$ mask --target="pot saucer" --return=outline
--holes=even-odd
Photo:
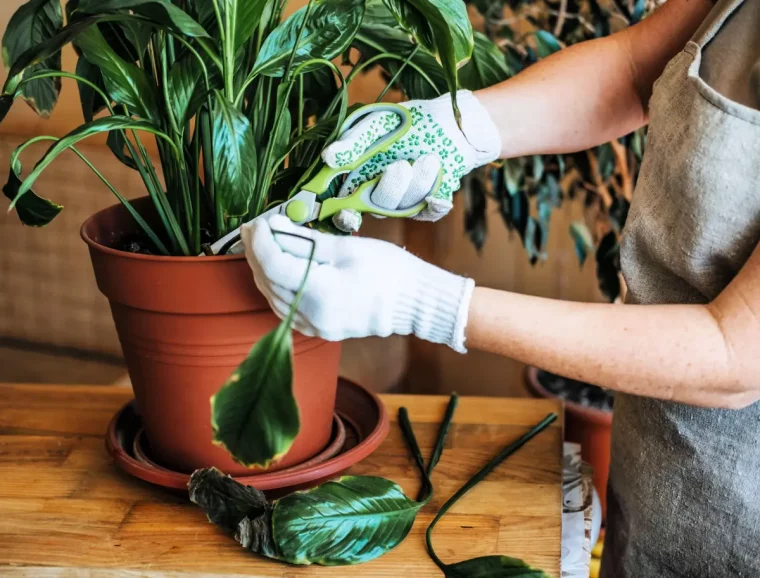
[[[264,491],[278,491],[277,493],[310,487],[336,476],[368,456],[383,442],[389,431],[389,420],[386,410],[378,397],[355,383],[339,378],[336,402],[336,414],[344,426],[345,438],[343,445],[333,456],[317,463],[315,457],[307,462],[274,472],[235,477],[237,481]],[[169,489],[186,490],[190,475],[170,470],[157,465],[140,461],[134,454],[135,438],[142,427],[141,419],[137,412],[133,400],[116,413],[109,425],[106,437],[106,448],[117,466],[128,474],[143,480]]]
[[[331,437],[327,446],[320,452],[310,459],[300,464],[297,464],[283,470],[289,472],[309,467],[323,462],[337,455],[343,448],[346,442],[346,426],[340,416],[336,412],[333,419],[333,427]],[[154,469],[172,473],[172,470],[157,463],[151,456],[151,450],[144,429],[141,427],[137,432],[133,439],[132,450],[132,455],[139,461],[145,465]],[[130,410],[135,411],[134,405]]]

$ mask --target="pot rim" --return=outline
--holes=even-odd
[[[587,407],[572,401],[562,399],[545,389],[538,379],[538,368],[534,366],[527,366],[525,370],[525,382],[529,389],[541,397],[553,399],[558,399],[562,401],[567,410],[582,417],[588,421],[592,422],[598,425],[609,426],[612,422],[614,412],[607,412],[597,409]]]
[[[158,262],[196,262],[201,263],[231,261],[237,261],[245,259],[245,255],[240,254],[230,255],[223,255],[209,256],[205,255],[195,256],[179,256],[149,255],[138,253],[134,253],[123,251],[109,247],[96,241],[89,236],[86,231],[89,225],[98,219],[99,215],[116,207],[123,207],[123,203],[116,203],[96,212],[86,219],[80,228],[80,236],[85,243],[92,249],[113,256],[138,260]],[[141,199],[149,197],[142,197],[139,199],[131,199],[130,202]]]

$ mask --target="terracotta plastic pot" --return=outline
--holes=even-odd
[[[593,467],[594,473],[594,485],[599,495],[602,511],[602,518],[606,520],[606,493],[610,462],[610,454],[612,413],[586,407],[570,401],[563,401],[565,408],[565,440],[581,445],[582,459]],[[527,367],[525,375],[526,386],[531,394],[537,397],[552,398],[556,397],[544,388],[538,378],[539,370],[534,367]]]
[[[97,213],[83,224],[81,234],[89,249],[99,290],[108,298],[134,390],[137,405],[155,459],[163,465],[181,471],[190,472],[197,468],[214,466],[233,475],[245,475],[256,471],[236,463],[225,450],[212,444],[212,431],[210,423],[210,399],[245,357],[254,343],[275,327],[279,321],[255,286],[250,269],[243,256],[201,257],[165,257],[128,253],[111,248],[137,231],[137,225],[122,205],[116,205]],[[268,470],[274,471],[300,463],[313,457],[329,443],[332,431],[341,345],[294,334],[294,392],[300,410],[301,430],[289,452]],[[134,205],[151,223],[156,218],[149,198],[134,201]]]

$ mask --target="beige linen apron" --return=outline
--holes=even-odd
[[[730,98],[720,75],[735,69],[735,59],[760,32],[760,0],[720,0],[687,47],[670,62],[655,87],[651,102],[647,151],[621,245],[621,264],[629,291],[628,302],[636,304],[707,303],[719,294],[745,263],[760,239],[760,111]],[[621,394],[616,396],[613,426],[612,460],[608,498],[608,524],[602,573],[604,578],[737,577],[760,577],[760,403],[740,411],[713,410]],[[721,50],[743,36],[729,29],[742,29],[745,44]],[[711,40],[721,37],[709,59],[702,57],[712,50]],[[747,78],[734,80],[750,84],[751,65],[747,67]]]

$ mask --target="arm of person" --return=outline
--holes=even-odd
[[[466,343],[468,347],[504,355],[582,381],[622,392],[708,407],[740,409],[760,400],[760,356],[757,351],[760,340],[760,245],[741,271],[716,299],[705,305],[620,305],[577,303],[528,296],[476,287],[470,304]]]
[[[643,126],[647,120],[647,106],[655,80],[660,76],[668,61],[684,47],[713,5],[710,0],[669,0],[666,4],[639,23],[610,36],[577,44],[543,59],[507,81],[475,93],[490,115],[500,132],[502,145],[501,157],[507,158],[536,154],[554,154],[581,151],[625,135]]]

